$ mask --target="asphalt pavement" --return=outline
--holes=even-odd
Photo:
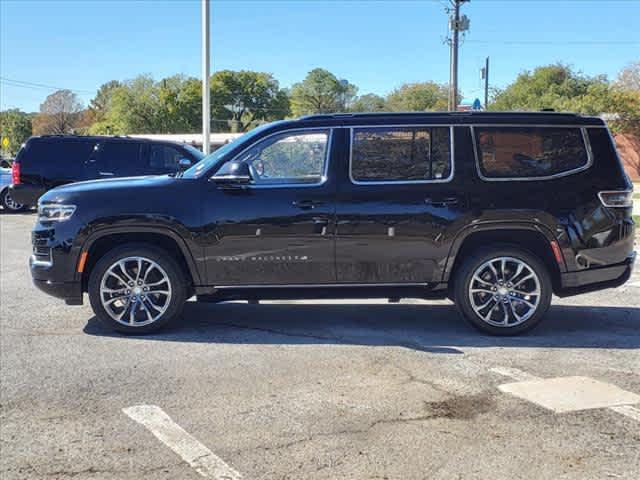
[[[0,478],[5,479],[314,479],[640,479],[640,267],[630,282],[620,288],[567,299],[556,299],[544,323],[525,337],[499,338],[482,335],[463,322],[450,302],[405,301],[395,305],[380,301],[232,303],[212,305],[189,302],[179,323],[161,333],[143,337],[124,337],[102,328],[87,304],[75,308],[45,295],[32,287],[27,264],[33,214],[0,215]]]

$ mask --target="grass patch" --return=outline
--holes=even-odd
[[[633,217],[632,217],[634,222],[637,227],[640,227],[640,215],[633,215]]]

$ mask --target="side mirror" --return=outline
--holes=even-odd
[[[192,166],[192,161],[186,158],[181,158],[178,163],[178,166],[179,170],[183,171],[186,170]]]
[[[246,185],[250,183],[252,179],[248,164],[241,162],[233,162],[233,161],[224,164],[209,180],[218,185],[225,185],[229,186],[240,185]]]

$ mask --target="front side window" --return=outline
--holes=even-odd
[[[178,149],[165,145],[150,145],[150,151],[149,164],[152,168],[164,170],[176,170],[178,167],[178,161],[185,156]]]
[[[402,181],[407,182],[434,181],[448,179],[452,171],[451,158],[451,140],[449,127],[369,127],[352,129],[351,176],[355,182],[375,182]]]
[[[588,166],[589,158],[581,128],[540,127],[497,127],[474,127],[480,172],[486,178],[531,178],[529,179],[542,178],[573,171]]]
[[[256,184],[315,184],[323,181],[328,149],[329,130],[313,130],[282,133],[268,138],[251,147],[235,160],[248,163],[252,177],[252,181]]]

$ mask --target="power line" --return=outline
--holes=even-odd
[[[10,86],[14,86],[18,87],[36,89],[59,90],[69,90],[76,93],[90,94],[95,92],[87,90],[82,90],[66,88],[43,84],[31,82],[20,80],[11,79],[4,77],[0,77],[0,82]]]
[[[548,41],[544,40],[534,40],[530,41],[526,40],[466,40],[466,43],[487,44],[523,45],[640,45],[640,41],[627,40],[621,41],[592,41],[588,40],[582,41],[562,41],[558,40],[556,41],[552,40]]]

